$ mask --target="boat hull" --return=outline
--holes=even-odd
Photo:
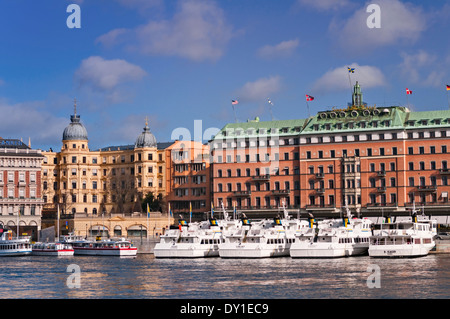
[[[126,248],[80,248],[82,247],[75,248],[74,246],[74,255],[89,256],[136,256],[137,254],[137,249],[136,247]]]
[[[32,251],[31,249],[18,249],[14,250],[10,250],[0,251],[0,257],[5,256],[3,257],[14,256],[24,256],[29,255],[33,252]]]
[[[357,256],[367,254],[368,249],[368,245],[363,246],[355,245],[332,245],[326,244],[310,243],[312,244],[298,245],[293,245],[290,250],[290,256],[293,258],[335,258],[353,256]]]
[[[174,245],[166,246],[157,244],[153,250],[155,258],[194,258],[215,257],[219,257],[219,251],[217,246],[209,247],[198,247],[191,245]]]
[[[74,254],[74,250],[67,249],[61,250],[37,250],[33,249],[32,251],[32,255],[41,256],[73,256]]]
[[[371,245],[368,251],[370,257],[379,258],[383,258],[416,257],[420,257],[428,255],[429,251],[434,247],[434,244],[424,245],[417,245],[412,244],[408,245]]]
[[[289,256],[289,248],[285,246],[279,245],[266,245],[264,248],[260,245],[250,245],[252,244],[244,245],[224,245],[219,248],[219,254],[221,258],[263,258],[282,257]]]

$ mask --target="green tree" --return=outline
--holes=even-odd
[[[151,212],[160,211],[162,211],[162,196],[160,193],[159,195],[155,197],[156,196],[152,193],[147,193],[144,197],[142,201],[142,211],[147,212],[147,203]]]

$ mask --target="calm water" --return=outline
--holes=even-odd
[[[337,259],[297,259],[285,258],[254,260],[239,260],[214,258],[210,259],[180,260],[155,259],[152,255],[139,255],[134,259],[127,259],[112,257],[91,257],[79,256],[55,258],[42,256],[8,257],[1,257],[0,276],[2,288],[0,294],[1,299],[16,298],[46,299],[75,298],[140,298],[227,299],[243,298],[250,299],[283,299],[330,298],[337,299],[350,298],[354,299],[363,298],[450,298],[450,255],[430,255],[425,257],[412,259],[375,259],[368,257],[357,257]],[[67,278],[72,274],[67,272],[67,267],[72,264],[78,265],[81,271],[80,288],[67,288]],[[380,269],[380,288],[368,288],[367,279],[372,274],[366,270],[369,265],[378,265]]]

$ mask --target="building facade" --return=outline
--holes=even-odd
[[[41,217],[43,202],[41,188],[41,168],[43,157],[40,150],[34,150],[19,140],[15,139],[4,139],[0,138],[0,224],[7,226],[17,234],[17,225],[19,225],[19,235],[25,234],[32,237],[35,240],[41,227]]]
[[[69,219],[84,218],[111,218],[117,215],[124,217],[142,216],[143,221],[136,224],[136,228],[140,229],[140,223],[147,229],[146,212],[141,209],[141,199],[148,193],[152,193],[157,197],[162,198],[166,196],[164,150],[171,143],[157,143],[146,122],[143,130],[134,143],[129,145],[107,147],[96,150],[89,149],[87,132],[78,115],[74,112],[71,117],[71,121],[64,131],[62,138],[62,147],[60,152],[43,152],[44,160],[42,167],[42,186],[45,209],[54,213],[59,209],[60,217]],[[73,230],[77,222],[70,222],[71,227],[62,227],[64,233]],[[95,230],[90,226],[87,232],[91,232],[102,227],[100,222],[95,225]],[[108,229],[111,236],[114,230]],[[86,229],[84,223],[82,231]],[[167,223],[166,217],[163,223]]]
[[[298,213],[328,214],[340,213],[346,204],[355,214],[371,215],[408,213],[415,206],[427,213],[448,215],[450,187],[448,183],[450,154],[448,150],[450,145],[450,110],[419,112],[413,112],[405,107],[370,107],[363,103],[360,86],[356,83],[351,103],[347,108],[327,110],[305,120],[236,123],[225,126],[211,142],[214,201],[217,205],[223,202],[229,209],[234,206],[245,212],[250,212],[254,209],[267,209],[275,213],[283,203]]]
[[[167,202],[170,203],[170,208],[173,214],[188,213],[192,209],[193,214],[200,214],[211,210],[211,191],[209,147],[199,142],[191,141],[177,141],[165,149],[166,179],[166,184]]]

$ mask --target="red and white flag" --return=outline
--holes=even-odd
[[[313,101],[314,99],[314,97],[309,95],[306,95],[306,101]]]
[[[408,95],[412,94],[412,91],[407,88],[406,89],[406,94]]]
[[[237,105],[239,102],[236,100],[232,100],[232,105]]]

